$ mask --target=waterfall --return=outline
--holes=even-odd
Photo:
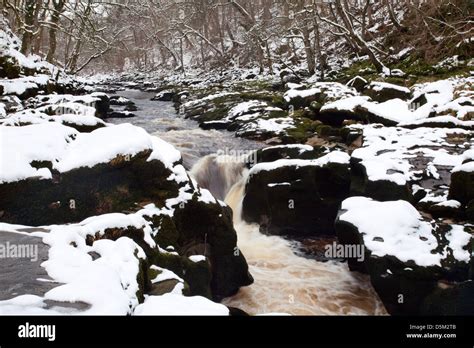
[[[224,304],[242,309],[250,314],[285,313],[296,315],[341,315],[346,314],[363,315],[386,314],[385,310],[373,289],[367,276],[349,271],[347,264],[335,261],[320,262],[297,255],[289,241],[279,236],[271,236],[260,233],[258,225],[247,223],[241,219],[242,201],[244,196],[247,171],[242,163],[220,160],[218,155],[210,155],[201,159],[190,172],[200,185],[207,188],[217,197],[223,199],[234,211],[234,226],[238,235],[238,246],[246,258],[255,281],[252,285],[241,289],[235,296],[223,300]]]

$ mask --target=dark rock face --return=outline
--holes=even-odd
[[[102,119],[106,118],[110,107],[110,100],[108,96],[104,93],[96,93],[95,95],[99,100],[95,102],[96,113],[97,117],[104,118]]]
[[[449,190],[449,198],[454,199],[460,202],[465,205],[474,199],[474,172],[458,171],[451,174],[451,184]]]
[[[245,221],[259,223],[262,230],[270,234],[277,234],[281,235],[290,234],[301,236],[305,235],[328,234],[334,233],[334,222],[340,203],[349,195],[350,173],[348,164],[329,163],[321,166],[307,165],[309,166],[287,165],[276,167],[271,170],[262,170],[255,173],[251,172],[245,188],[245,195],[243,201],[242,216]]]
[[[194,254],[206,254],[211,263],[212,277],[210,281],[210,287],[214,298],[219,299],[234,294],[240,286],[250,285],[253,281],[249,274],[246,262],[244,257],[237,247],[237,237],[232,224],[232,212],[229,207],[223,208],[217,203],[212,204],[203,209],[203,204],[193,200],[187,203],[183,209],[178,209],[173,219],[176,229],[179,233],[177,240],[178,249],[182,255],[188,256]],[[206,273],[199,270],[199,264],[193,264],[196,272]]]
[[[124,158],[119,157],[107,164],[100,164],[92,168],[79,168],[63,174],[56,174],[54,180],[39,180],[32,178],[16,182],[0,185],[0,210],[4,211],[2,218],[3,222],[33,225],[43,225],[79,221],[89,216],[125,210],[134,205],[136,201],[152,199],[158,202],[177,194],[177,188],[172,182],[168,182],[164,179],[171,174],[160,161],[146,162],[149,154],[145,152],[133,157],[128,161]],[[25,204],[24,197],[28,197],[30,204]]]

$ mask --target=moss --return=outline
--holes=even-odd
[[[207,261],[194,262],[188,259],[183,259],[185,268],[184,279],[189,285],[189,292],[191,296],[203,296],[212,300],[211,283],[212,275]]]
[[[292,142],[301,143],[306,142],[308,138],[312,136],[316,130],[316,123],[312,120],[301,115],[305,114],[305,110],[298,110],[292,115],[295,120],[295,128],[287,130],[287,134],[289,138],[284,137],[284,141],[288,143]]]
[[[179,232],[176,227],[171,217],[166,215],[159,215],[153,217],[153,225],[158,228],[158,232],[154,237],[155,242],[162,247],[165,248],[169,246],[173,246],[175,248],[179,247],[178,246]]]

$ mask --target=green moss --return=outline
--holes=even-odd
[[[295,118],[295,128],[287,130],[287,134],[290,139],[285,139],[284,138],[285,142],[290,142],[303,143],[307,141],[307,139],[313,135],[316,129],[316,126],[313,120],[300,115],[304,114],[304,110],[298,110],[293,114],[293,118]]]
[[[155,242],[163,248],[170,246],[177,248],[178,245],[179,233],[171,217],[166,215],[159,215],[153,217],[153,225],[157,227],[158,231],[154,238]]]

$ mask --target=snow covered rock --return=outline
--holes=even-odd
[[[359,76],[355,76],[357,77],[352,78],[346,85],[355,89],[360,93],[362,93],[367,86],[368,85],[368,81],[365,79]]]
[[[181,163],[180,153],[164,141],[149,135],[142,129],[128,124],[104,127],[88,133],[83,133],[55,122],[49,122],[23,126],[0,126],[1,137],[5,145],[1,150],[0,207],[3,222],[37,225],[77,223],[69,226],[55,225],[54,230],[59,234],[71,228],[82,236],[86,245],[95,245],[98,241],[130,238],[142,250],[148,263],[171,270],[186,281],[188,294],[218,299],[232,295],[242,286],[252,283],[244,256],[236,249],[237,238],[232,223],[232,212],[229,208],[216,200],[207,190],[201,189],[190,179]],[[147,282],[148,274],[145,270],[138,276],[144,278],[139,281],[141,292],[145,292],[152,286]],[[204,255],[205,259],[188,258],[194,255]]]
[[[294,88],[289,90],[284,94],[284,98],[288,104],[293,106],[295,108],[301,108],[308,107],[313,102],[322,101],[322,90],[318,88],[302,89],[298,89]]]
[[[397,85],[384,82],[372,81],[363,92],[366,95],[371,97],[374,101],[381,102],[385,102],[391,99],[399,99],[406,100],[410,98],[411,93],[409,89],[405,87]]]
[[[351,162],[351,195],[360,195],[383,201],[403,199],[412,202],[417,202],[427,208],[431,205],[446,201],[450,182],[451,170],[462,163],[465,150],[473,145],[468,131],[461,129],[433,128],[417,128],[412,130],[408,129],[370,125],[364,126],[360,125],[351,127],[363,130],[363,146],[352,153]]]
[[[255,164],[260,163],[269,162],[273,162],[282,159],[314,159],[322,156],[325,152],[329,151],[323,147],[314,147],[309,145],[293,144],[291,145],[280,145],[276,146],[268,147],[258,150],[254,153],[250,154],[247,163]],[[251,159],[256,159],[255,163]]]
[[[341,201],[348,196],[350,183],[349,164],[349,156],[343,152],[335,151],[315,159],[281,159],[271,162],[262,162],[253,166],[250,170],[245,187],[245,194],[242,207],[242,216],[245,221],[259,223],[262,229],[271,234],[291,234],[296,235],[327,234],[334,233],[333,224]],[[303,150],[302,155],[307,149],[302,147],[297,150]]]
[[[348,258],[351,269],[367,272],[375,289],[390,314],[430,314],[435,315],[458,314],[474,314],[474,301],[465,297],[472,289],[472,228],[454,224],[439,223],[424,220],[416,209],[406,201],[378,202],[365,197],[352,197],[342,202],[341,209],[336,222],[336,231],[340,243],[346,245],[363,245],[365,254],[363,258]],[[447,305],[445,299],[451,295]]]

